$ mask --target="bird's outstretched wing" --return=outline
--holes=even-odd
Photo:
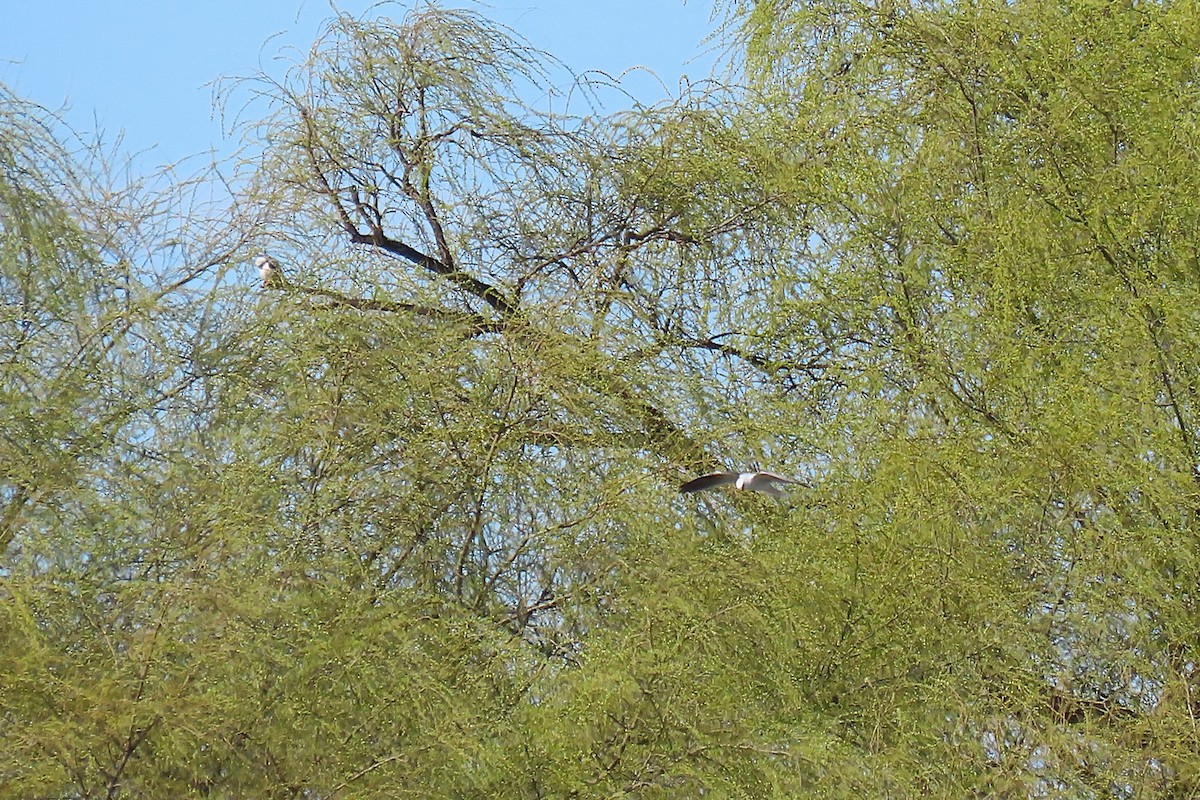
[[[750,490],[767,494],[776,497],[782,497],[786,494],[775,484],[796,484],[800,482],[788,477],[768,472],[758,472],[753,475],[746,488]]]
[[[682,493],[690,493],[705,490],[724,485],[736,483],[740,473],[728,472],[717,472],[704,475],[682,484],[678,490]]]

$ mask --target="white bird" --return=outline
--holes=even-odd
[[[254,262],[259,272],[262,282],[263,288],[277,288],[284,286],[284,279],[282,269],[276,261],[267,255],[259,255]]]
[[[782,497],[786,495],[775,484],[797,484],[801,482],[772,472],[715,472],[698,477],[683,484],[678,490],[682,493],[692,493],[731,484],[738,490],[754,491],[763,493],[776,497]]]

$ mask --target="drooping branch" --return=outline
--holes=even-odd
[[[431,320],[465,326],[475,335],[501,332],[505,327],[504,323],[490,320],[479,314],[455,312],[433,306],[415,303],[374,298],[355,297],[334,290],[316,287],[304,287],[289,284],[287,288],[295,292],[324,298],[330,301],[327,307],[348,307],[363,311],[375,311],[389,313],[405,313]]]

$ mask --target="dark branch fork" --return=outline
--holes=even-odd
[[[343,225],[352,243],[372,246],[397,256],[416,265],[429,272],[445,278],[469,293],[482,299],[505,318],[513,317],[518,307],[502,290],[438,259],[421,252],[404,242],[388,237],[379,228],[365,234],[347,221]]]
[[[420,251],[405,242],[387,236],[382,229],[382,222],[376,215],[366,219],[370,229],[367,233],[360,229],[339,197],[339,193],[330,182],[316,151],[318,138],[309,114],[301,108],[300,116],[307,128],[305,146],[314,177],[319,185],[319,189],[330,201],[343,229],[352,243],[372,246],[401,258],[431,273],[445,278],[467,292],[481,299],[507,319],[517,312],[517,304],[505,292],[493,285],[483,281],[456,267],[448,257],[449,249],[435,211],[426,197],[423,203],[412,185],[408,184],[410,196],[418,202],[433,228],[439,247],[447,257],[437,258]],[[367,205],[360,201],[356,204],[360,214]]]

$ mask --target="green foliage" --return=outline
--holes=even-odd
[[[277,102],[239,208],[265,209],[164,222],[178,200],[107,191],[53,139],[53,120],[13,100],[0,133],[1,332],[11,352],[0,370],[0,797],[533,797],[1192,796],[1200,779],[1197,732],[1199,325],[1196,13],[1191,5],[1097,3],[727,3],[726,40],[739,48],[738,75],[650,110],[550,114],[516,100],[555,77],[555,62],[475,14],[424,7],[401,22],[339,18],[287,77],[256,84]],[[788,501],[734,493],[679,497],[675,483],[696,470],[755,462],[806,479]],[[234,269],[266,247],[285,265],[287,283],[259,288]]]

